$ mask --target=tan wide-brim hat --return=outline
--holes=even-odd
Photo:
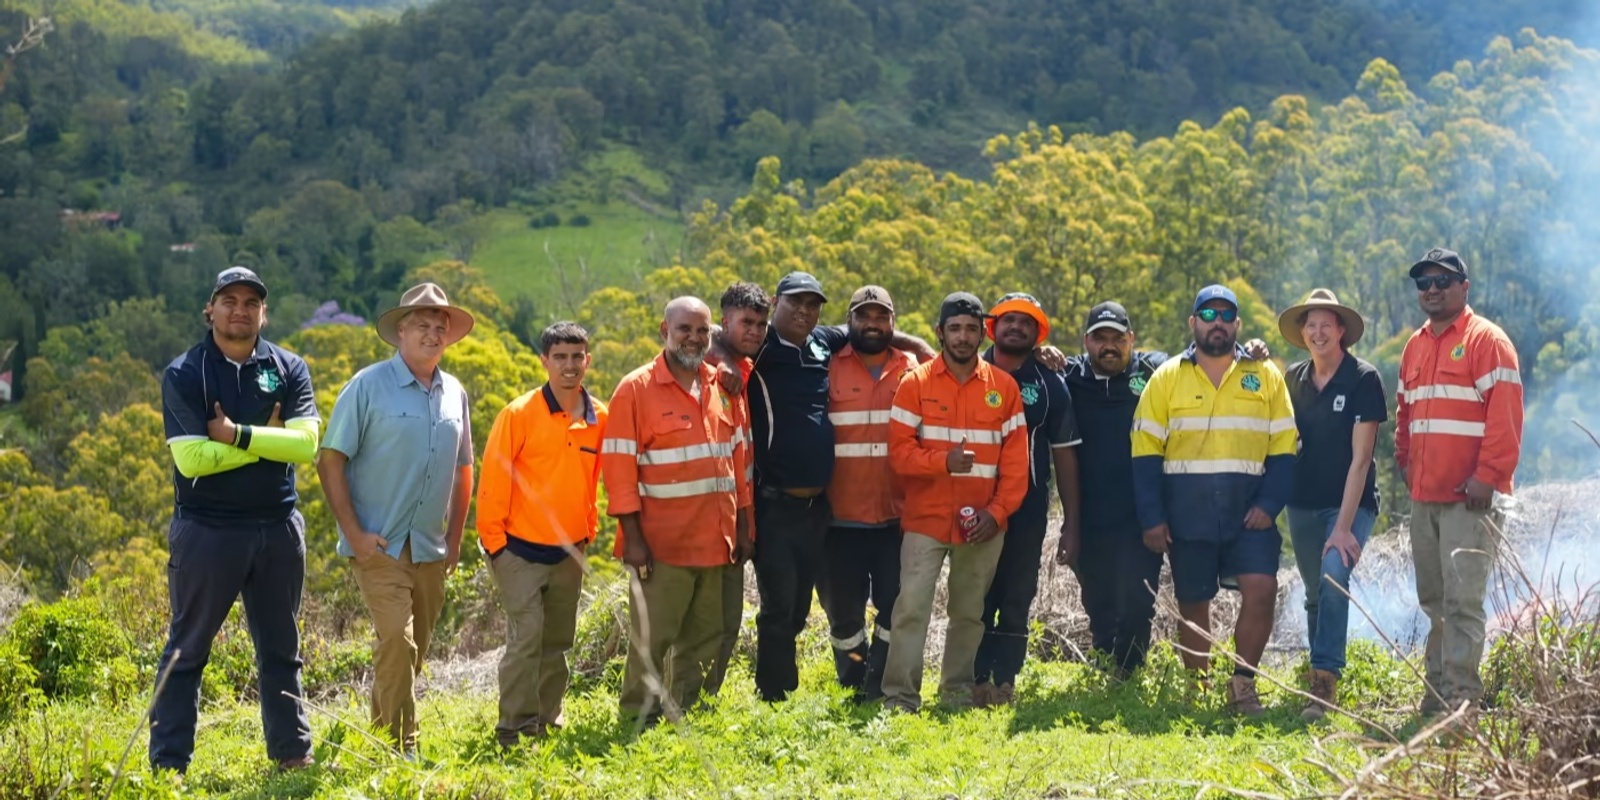
[[[447,314],[451,320],[445,342],[447,346],[464,338],[474,327],[475,321],[471,314],[463,309],[450,305],[443,289],[434,283],[429,282],[420,284],[408,290],[402,295],[399,305],[386,311],[377,319],[376,330],[381,339],[390,345],[398,347],[397,324],[407,313],[421,309],[437,309]]]
[[[1279,329],[1284,339],[1297,348],[1309,350],[1303,337],[1301,316],[1310,310],[1326,310],[1335,313],[1342,321],[1345,331],[1342,342],[1345,347],[1350,347],[1360,340],[1364,332],[1364,319],[1355,309],[1340,304],[1335,294],[1330,290],[1318,287],[1310,293],[1306,300],[1283,311],[1279,317]]]

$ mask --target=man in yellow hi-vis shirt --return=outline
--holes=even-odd
[[[1296,428],[1284,377],[1270,361],[1249,361],[1237,344],[1239,314],[1237,298],[1228,288],[1212,284],[1199,292],[1189,322],[1195,341],[1181,357],[1167,361],[1152,376],[1140,399],[1133,423],[1132,448],[1136,505],[1146,547],[1169,555],[1175,594],[1184,620],[1209,633],[1211,600],[1222,586],[1240,591],[1243,600],[1235,630],[1235,647],[1247,665],[1236,668],[1228,687],[1228,709],[1253,717],[1262,713],[1254,677],[1273,625],[1281,538],[1274,521],[1290,496],[1296,446]],[[1179,627],[1185,665],[1190,671],[1207,669],[1210,646],[1204,636],[1187,625]]]

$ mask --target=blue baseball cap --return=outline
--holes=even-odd
[[[1202,289],[1196,297],[1193,308],[1194,311],[1199,311],[1203,305],[1214,300],[1220,300],[1225,301],[1231,305],[1237,310],[1239,305],[1235,294],[1225,286],[1218,284],[1213,284]]]

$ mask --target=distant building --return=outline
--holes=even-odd
[[[107,229],[114,229],[120,227],[121,221],[121,213],[116,211],[80,211],[76,209],[66,208],[58,212],[58,218],[65,226],[81,229],[85,228],[100,227]]]

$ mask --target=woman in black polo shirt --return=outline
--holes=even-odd
[[[1311,658],[1310,700],[1301,715],[1309,720],[1323,717],[1327,704],[1335,702],[1339,677],[1345,664],[1349,603],[1345,592],[1326,584],[1331,582],[1348,592],[1349,577],[1375,524],[1378,507],[1373,456],[1379,424],[1388,419],[1382,378],[1371,364],[1350,354],[1348,349],[1361,338],[1365,323],[1356,311],[1340,304],[1332,291],[1316,288],[1305,301],[1282,312],[1279,329],[1288,343],[1311,352],[1311,358],[1291,365],[1285,372],[1301,443],[1295,471],[1295,483],[1288,510],[1293,548],[1306,591],[1307,627]]]

